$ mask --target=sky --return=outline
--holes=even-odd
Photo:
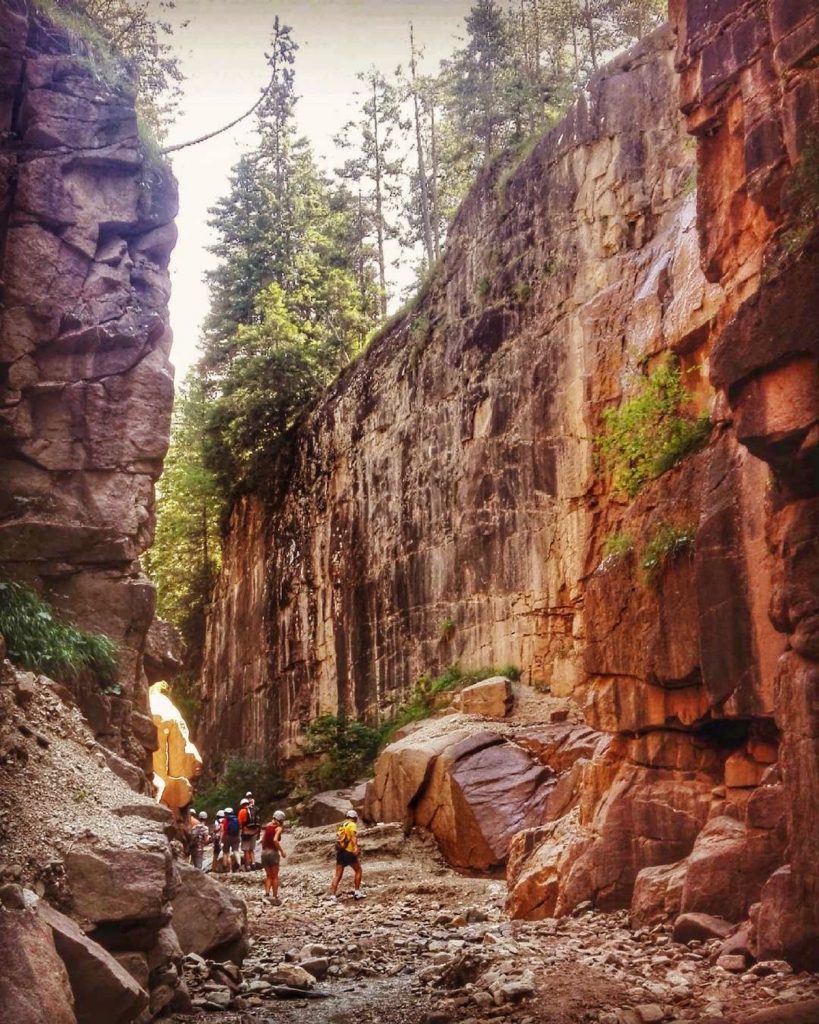
[[[414,24],[416,43],[425,52],[421,71],[433,72],[463,34],[463,21],[471,0],[251,0],[178,0],[169,20],[177,27],[172,40],[186,78],[181,108],[166,143],[171,145],[195,138],[232,120],[253,105],[267,81],[265,54],[274,17],[291,26],[299,49],[296,62],[297,122],[329,170],[340,164],[332,138],[353,115],[357,73],[374,64],[387,73],[407,62],[409,22]],[[250,119],[215,139],[173,154],[172,161],[180,192],[179,240],[171,261],[172,295],[170,309],[174,340],[172,355],[178,385],[195,359],[200,327],[208,307],[208,293],[202,277],[214,262],[207,249],[213,237],[207,226],[208,209],[227,191],[230,168],[254,143],[254,120]]]

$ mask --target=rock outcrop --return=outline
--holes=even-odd
[[[518,832],[444,848],[455,864],[494,869],[508,854],[509,908],[516,915],[566,914],[585,901],[654,921],[683,912],[745,922],[755,953],[816,967],[819,764],[816,723],[819,434],[816,155],[819,108],[816,62],[819,28],[809,5],[776,0],[703,4],[674,0],[671,25],[615,61],[592,81],[588,94],[517,168],[486,171],[457,216],[443,263],[417,305],[333,386],[296,433],[276,492],[246,496],[235,507],[209,625],[204,675],[204,738],[217,760],[235,750],[261,757],[274,746],[287,765],[311,716],[342,707],[366,716],[395,707],[417,676],[458,660],[467,667],[516,661],[525,679],[573,697],[592,728],[613,738],[573,772],[571,801],[550,815],[532,784],[534,819],[517,823]],[[708,443],[648,483],[633,499],[614,493],[594,464],[603,411],[630,395],[634,377],[670,355],[680,365],[693,409],[711,415]],[[467,818],[454,743],[479,744],[464,760],[498,750],[470,735],[400,741],[377,777],[371,813],[383,818],[450,822],[453,836]],[[667,556],[647,563],[647,546],[669,530],[682,541]],[[606,556],[607,536],[634,542]]]
[[[183,716],[167,694],[167,684],[161,681],[150,686],[149,698],[151,715],[157,730],[158,746],[153,755],[154,783],[158,799],[166,806],[177,812],[191,802],[193,794],[193,783],[202,772],[202,757],[190,738],[188,726]]]
[[[32,585],[80,627],[109,634],[119,644],[121,695],[101,695],[95,682],[75,682],[75,693],[99,740],[115,753],[147,769],[156,738],[147,711],[147,687],[141,665],[146,633],[153,617],[154,592],[137,561],[154,536],[154,485],[167,447],[173,392],[167,305],[169,294],[168,260],[175,241],[176,185],[168,167],[150,159],[138,134],[133,85],[124,71],[110,82],[94,73],[74,42],[25,2],[11,0],[0,7],[0,385],[0,571]]]

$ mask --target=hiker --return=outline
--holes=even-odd
[[[210,831],[207,824],[208,813],[203,811],[199,813],[191,830],[190,837],[190,859],[193,866],[202,871],[203,864],[204,848],[209,837]]]
[[[329,891],[331,898],[335,899],[338,886],[341,880],[346,867],[352,867],[354,874],[354,889],[353,896],[357,901],[366,897],[360,890],[362,875],[362,870],[360,862],[360,853],[357,834],[357,813],[353,810],[349,810],[344,821],[337,827],[336,850],[336,865],[334,877]]]
[[[248,793],[240,802],[239,818],[241,838],[242,864],[242,870],[251,871],[255,866],[255,848],[259,830],[259,819],[252,793]]]
[[[222,824],[225,814],[224,810],[220,809],[216,814],[214,823],[211,830],[212,850],[212,871],[217,871],[220,865],[220,861],[222,845]]]
[[[238,870],[239,864],[236,856],[240,846],[240,826],[238,818],[231,807],[226,807],[222,825],[222,834],[223,866],[225,871]]]
[[[264,827],[261,845],[262,850],[261,861],[265,874],[264,884],[265,894],[263,898],[274,905],[279,905],[281,901],[278,896],[280,858],[286,858],[286,854],[281,845],[284,824],[286,817],[284,811],[278,810],[274,814],[272,820]]]

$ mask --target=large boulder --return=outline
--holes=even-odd
[[[630,910],[630,923],[633,928],[649,927],[679,916],[687,864],[686,860],[677,863],[645,868],[639,872],[635,881]]]
[[[247,917],[246,904],[226,887],[189,865],[179,863],[180,884],[173,900],[173,925],[183,953],[196,953],[217,960],[230,959],[240,964],[247,949],[245,934]]]
[[[55,946],[67,970],[75,1003],[77,1024],[127,1024],[137,1018],[149,1003],[148,995],[131,974],[109,952],[83,932],[76,923],[41,900],[37,906],[37,913],[41,921],[51,929]]]
[[[781,863],[783,855],[782,843],[775,830],[751,829],[743,822],[729,816],[719,816],[709,821],[698,836],[688,861],[680,908],[684,913],[695,912],[711,914],[732,921],[740,921],[746,917],[749,907],[759,899],[761,889],[766,880]]]
[[[470,685],[458,692],[453,700],[453,707],[464,713],[491,718],[504,718],[511,712],[514,700],[511,682],[504,676],[496,676]]]
[[[36,910],[12,910],[0,909],[0,1005],[3,1019],[16,1024],[77,1024],[74,1008],[74,1000],[66,968],[57,951],[50,926],[37,915]]]
[[[301,816],[301,823],[308,827],[317,827],[341,822],[353,805],[350,790],[333,790],[317,794],[308,801]]]
[[[165,915],[165,906],[173,891],[174,881],[174,869],[169,847],[157,845],[147,849],[105,847],[87,845],[73,847],[65,857],[65,871],[73,902],[75,916],[103,926],[114,923],[157,922],[157,928]]]

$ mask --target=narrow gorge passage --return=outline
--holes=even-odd
[[[22,1024],[633,1024],[819,1024],[819,0],[0,0],[0,1023]],[[364,890],[327,899],[332,870],[355,863],[358,830]],[[274,869],[282,821],[281,901],[263,900],[261,864]]]

